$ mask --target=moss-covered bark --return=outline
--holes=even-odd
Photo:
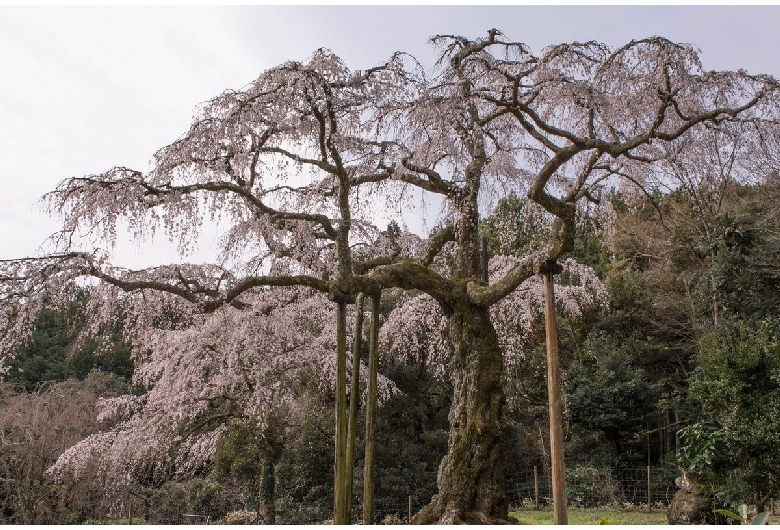
[[[491,323],[488,309],[464,303],[455,308],[450,320],[450,333],[454,348],[452,367],[454,395],[450,416],[449,450],[441,465],[439,473],[439,493],[430,504],[415,516],[412,523],[421,524],[441,523],[446,524],[484,524],[508,522],[508,509],[504,486],[506,463],[506,451],[501,428],[502,411],[505,399],[502,384],[503,359],[495,331]]]

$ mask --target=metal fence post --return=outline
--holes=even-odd
[[[535,502],[535,506],[536,510],[539,510],[540,506],[539,501],[539,487],[538,474],[538,470],[537,466],[534,466],[534,482]]]
[[[650,514],[652,505],[651,488],[651,467],[649,464],[647,467],[647,510]]]

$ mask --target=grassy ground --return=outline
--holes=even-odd
[[[606,518],[610,524],[627,525],[668,525],[665,511],[654,510],[650,513],[643,509],[628,510],[624,509],[598,508],[589,508],[585,509],[575,508],[568,508],[568,523],[574,525],[596,525]],[[523,508],[510,514],[518,519],[521,524],[533,524],[538,525],[553,524],[554,516],[551,506],[538,510],[531,508]]]
[[[572,525],[598,525],[605,517],[613,525],[668,525],[665,510],[654,509],[650,514],[644,508],[630,509],[592,508],[583,509],[577,508],[568,508],[568,522]],[[523,508],[509,513],[518,519],[521,524],[544,525],[552,525],[554,520],[553,508],[548,506],[539,510],[531,508]],[[767,524],[774,525],[780,524],[780,515],[769,516]]]

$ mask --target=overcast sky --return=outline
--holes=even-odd
[[[658,35],[700,47],[706,69],[740,69],[780,76],[780,7],[611,7],[522,7],[277,7],[246,7],[226,8],[202,7],[42,7],[28,8],[0,7],[0,220],[0,259],[30,256],[57,225],[38,212],[37,199],[64,178],[101,172],[117,164],[145,170],[153,153],[187,131],[195,105],[229,88],[242,88],[264,70],[290,59],[305,60],[316,48],[329,47],[356,70],[374,66],[396,50],[408,51],[430,66],[435,56],[427,41],[432,34],[461,34],[475,39],[495,26],[511,39],[527,43],[535,52],[550,43],[596,40],[616,47],[636,38]],[[121,246],[117,254],[118,263],[130,266],[148,265],[160,253],[148,247]],[[196,260],[209,254],[208,236],[201,253],[188,259]]]

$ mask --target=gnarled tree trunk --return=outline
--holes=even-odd
[[[445,524],[486,524],[508,522],[508,507],[505,492],[506,449],[502,433],[502,411],[505,400],[502,384],[503,360],[496,333],[490,320],[489,309],[464,303],[455,308],[450,318],[450,336],[455,349],[452,364],[454,397],[450,414],[449,451],[439,467],[439,491],[430,504],[415,516],[412,522],[418,524],[440,523]]]

